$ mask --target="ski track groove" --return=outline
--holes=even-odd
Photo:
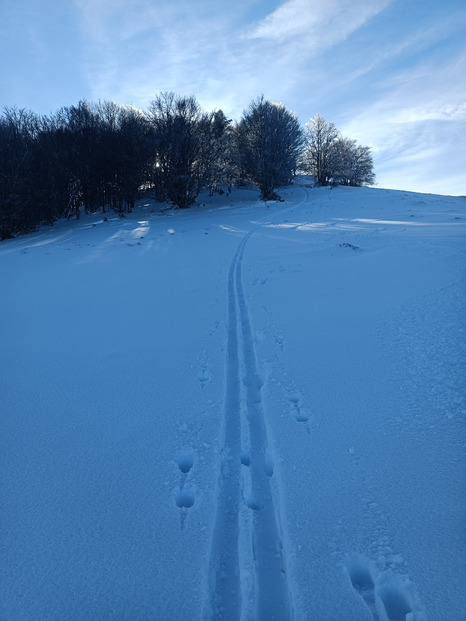
[[[210,558],[210,601],[204,619],[243,620],[262,620],[292,621],[294,617],[289,587],[287,583],[287,558],[282,542],[282,528],[278,489],[272,486],[273,467],[261,394],[262,381],[257,369],[254,339],[242,278],[242,263],[246,244],[257,228],[274,217],[298,206],[294,204],[259,221],[241,240],[230,264],[228,279],[228,309],[225,396],[223,427],[224,438],[221,458],[218,497]],[[245,460],[245,440],[249,445]],[[309,197],[306,189],[303,204]]]

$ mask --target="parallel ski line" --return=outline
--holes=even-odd
[[[242,261],[247,241],[259,226],[277,215],[267,216],[253,227],[241,240],[231,262],[228,277],[228,311],[225,392],[223,427],[223,445],[215,522],[210,557],[210,597],[203,619],[234,621],[241,619],[268,621],[292,621],[293,615],[287,579],[286,560],[281,540],[281,508],[274,506],[274,496],[271,484],[273,465],[270,461],[266,424],[261,395],[262,383],[257,370],[254,340],[242,279]],[[249,470],[251,486],[250,494],[245,498],[241,463],[242,441],[242,424],[246,425],[250,443]],[[305,189],[305,199],[279,212],[287,211],[306,201],[309,195]],[[251,581],[241,577],[247,575],[252,567],[254,574]],[[248,525],[244,523],[245,509],[248,513]],[[252,530],[250,537],[241,532]],[[245,409],[245,418],[241,412],[241,404]]]
[[[251,497],[245,500],[253,512],[253,551],[256,576],[256,586],[255,619],[289,621],[292,617],[286,574],[286,570],[283,547],[280,538],[277,522],[280,512],[276,510],[269,478],[273,475],[273,464],[269,463],[267,434],[261,395],[262,382],[257,371],[253,334],[250,323],[248,309],[242,283],[242,260],[247,239],[245,237],[236,264],[236,293],[241,329],[239,339],[244,368],[243,382],[246,390],[245,396],[250,440]]]
[[[219,488],[219,494],[211,556],[211,598],[209,610],[209,618],[234,621],[240,618],[241,604],[240,574],[238,542],[239,534],[239,511],[241,499],[241,465],[240,461],[241,439],[239,371],[237,312],[235,289],[235,268],[241,248],[240,244],[230,266],[228,280],[228,311],[225,400],[224,407],[224,435]]]

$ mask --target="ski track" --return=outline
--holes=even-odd
[[[218,496],[210,562],[210,601],[204,618],[231,621],[239,619],[290,621],[294,618],[291,598],[287,580],[287,565],[286,552],[282,543],[282,530],[279,491],[272,483],[274,459],[268,439],[264,407],[261,394],[262,382],[256,363],[255,341],[242,280],[242,264],[246,244],[257,228],[279,214],[295,208],[294,204],[262,219],[243,237],[230,264],[228,279],[228,310],[225,401],[224,410],[224,437],[221,460]],[[303,204],[309,197],[306,189]]]

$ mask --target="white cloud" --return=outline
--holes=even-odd
[[[425,121],[466,121],[466,102],[459,103],[445,104],[437,106],[422,106],[403,109],[398,111],[393,117],[389,119],[389,123],[397,123],[401,124],[408,123],[413,123]]]
[[[466,185],[463,172],[466,168],[466,152],[463,146],[462,136],[466,135],[466,104],[447,104],[429,107],[405,108],[401,99],[397,108],[394,98],[385,102],[380,101],[367,108],[365,112],[340,129],[343,133],[355,138],[361,143],[371,146],[374,158],[374,164],[378,184],[383,187],[416,191],[442,192],[452,194],[466,194]]]
[[[269,39],[294,43],[293,39],[305,37],[311,50],[320,51],[344,39],[389,5],[394,0],[376,0],[369,2],[358,0],[287,0],[252,29],[248,36],[258,39]]]

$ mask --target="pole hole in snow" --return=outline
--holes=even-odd
[[[297,406],[299,403],[301,399],[301,396],[298,394],[300,393],[292,393],[288,395],[288,399],[290,403]]]
[[[301,423],[308,422],[310,418],[310,413],[308,409],[301,407],[302,403],[302,398],[300,394],[296,392],[297,393],[290,393],[287,398],[290,403],[293,416],[297,422]]]
[[[193,494],[184,490],[181,490],[177,492],[175,499],[176,503],[179,508],[189,508],[193,506],[195,500]]]
[[[211,381],[212,377],[208,371],[206,365],[202,364],[197,377],[201,387],[204,387],[207,383]]]
[[[308,422],[310,417],[308,412],[306,409],[302,408],[303,409],[296,409],[295,413],[294,414],[295,420],[298,422]]]
[[[179,468],[182,473],[187,474],[190,470],[192,467],[194,463],[194,459],[192,455],[188,454],[186,455],[181,456],[177,459],[177,463]]]

